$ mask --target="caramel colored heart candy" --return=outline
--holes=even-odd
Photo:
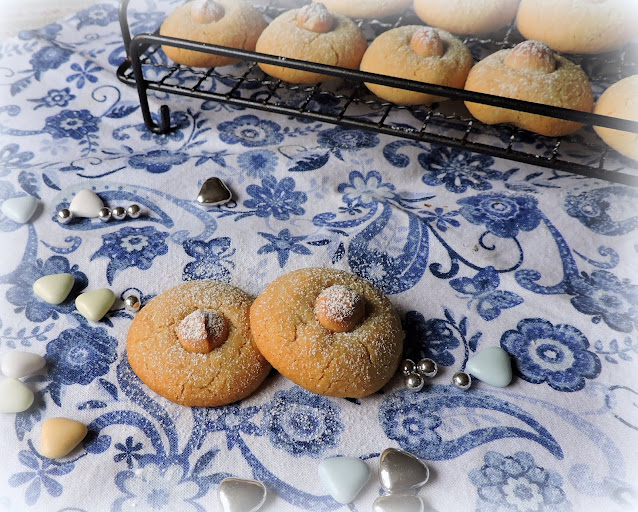
[[[69,454],[84,438],[88,431],[87,426],[79,421],[61,417],[54,417],[45,421],[42,427],[40,453],[46,457],[53,459],[63,457]]]

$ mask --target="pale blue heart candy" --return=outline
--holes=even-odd
[[[355,457],[337,457],[323,460],[319,465],[318,471],[320,478],[330,495],[338,502],[343,504],[347,504],[353,501],[367,482],[369,478],[370,472],[368,465],[360,459]]]
[[[413,495],[390,494],[390,495],[381,496],[376,499],[373,504],[373,512],[423,512],[424,508],[423,502],[419,496]]]
[[[22,196],[24,197],[19,197],[7,199],[2,205],[2,213],[8,218],[17,223],[23,224],[28,222],[37,209],[38,201],[35,197],[29,196]]]
[[[484,349],[468,360],[465,371],[485,383],[497,387],[504,387],[511,383],[512,377],[512,370],[510,358],[507,352],[500,347],[495,346]]]

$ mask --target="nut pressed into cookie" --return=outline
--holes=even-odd
[[[249,319],[249,314],[252,298],[242,291],[228,284],[209,281],[190,281],[167,290],[150,301],[136,316],[130,327],[127,342],[127,355],[131,367],[138,377],[154,391],[172,401],[182,405],[203,407],[224,405],[241,399],[251,394],[266,379],[271,367],[258,350],[252,338]]]
[[[401,357],[404,337],[399,317],[386,297],[370,283],[348,272],[325,268],[307,268],[285,274],[268,285],[255,301],[250,312],[251,326],[256,344],[265,357],[281,374],[308,390],[323,395],[342,397],[362,397],[378,391],[394,375]]]

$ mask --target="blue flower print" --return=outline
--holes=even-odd
[[[76,384],[87,385],[97,378],[104,375],[109,371],[110,365],[116,361],[118,341],[109,335],[106,329],[101,327],[94,327],[84,324],[79,327],[65,330],[58,337],[47,344],[46,353],[46,359],[49,366],[49,372],[48,376],[55,386]]]
[[[487,230],[497,236],[504,238],[512,238],[517,236],[520,231],[533,231],[541,222],[541,213],[537,207],[537,200],[533,197],[525,195],[508,195],[501,193],[489,193],[461,199],[456,202],[462,206],[460,210],[461,215],[472,224],[478,225],[485,224]]]
[[[238,443],[241,443],[241,434],[259,436],[263,435],[261,428],[253,422],[253,418],[260,411],[259,407],[252,406],[246,407],[240,407],[237,405],[232,404],[223,407],[213,408],[193,408],[194,416],[198,423],[204,425],[203,432],[225,432],[226,436],[226,444],[229,451]]]
[[[234,267],[234,263],[229,259],[236,253],[235,249],[230,250],[231,240],[229,237],[221,237],[212,239],[208,242],[192,239],[188,239],[183,242],[184,249],[187,254],[196,259],[184,267],[182,279],[186,281],[204,279],[213,279],[224,282],[230,282],[231,275],[228,267]]]
[[[118,11],[113,5],[105,4],[97,4],[79,12],[76,16],[80,21],[77,26],[77,29],[92,25],[105,27],[110,23],[118,20]]]
[[[61,464],[55,463],[49,459],[41,459],[31,452],[26,450],[21,450],[18,455],[18,460],[30,470],[12,474],[7,483],[12,487],[17,487],[29,483],[25,492],[25,502],[31,506],[37,502],[41,494],[41,488],[43,487],[51,497],[57,497],[61,495],[63,491],[63,486],[54,478],[69,474],[74,468],[74,463],[69,463]]]
[[[222,141],[228,144],[235,144],[239,143],[246,147],[258,147],[278,144],[282,142],[284,138],[281,132],[281,128],[277,123],[267,120],[260,120],[256,115],[242,115],[233,120],[220,123],[217,128],[219,132],[219,136]]]
[[[490,167],[494,164],[494,159],[488,156],[476,154],[454,148],[449,148],[441,146],[432,146],[428,153],[421,153],[418,157],[419,164],[427,171],[421,179],[426,184],[432,186],[444,185],[448,191],[456,193],[464,193],[468,188],[481,191],[492,189],[491,183],[487,180],[503,180],[503,173]]]
[[[99,129],[98,125],[100,121],[100,118],[93,116],[89,110],[83,109],[81,110],[64,110],[57,114],[46,118],[43,131],[50,134],[55,139],[59,139],[68,137],[77,140],[81,140],[88,134],[97,132]]]
[[[274,176],[268,176],[262,180],[262,185],[249,185],[245,191],[253,198],[244,202],[245,207],[253,210],[258,217],[267,218],[272,215],[275,219],[284,221],[289,219],[291,215],[301,215],[305,214],[305,209],[300,205],[307,201],[307,195],[303,192],[295,191],[295,182],[293,178],[287,177],[278,182]]]
[[[197,480],[186,475],[182,466],[175,464],[161,466],[154,463],[148,463],[139,471],[127,471],[119,473],[115,480],[117,486],[126,496],[115,501],[112,510],[119,512],[156,511],[203,512],[203,508],[193,501],[201,496],[207,490],[207,486],[201,486]]]
[[[354,129],[349,129],[338,126],[322,131],[318,133],[317,140],[320,146],[326,148],[333,150],[356,151],[362,149],[373,148],[379,144],[380,140],[377,134],[373,132]]]
[[[278,162],[278,158],[275,152],[268,150],[250,150],[238,156],[237,160],[240,167],[249,177],[256,178],[263,178],[272,174],[276,169]]]
[[[455,359],[451,351],[460,346],[460,342],[447,322],[441,319],[433,319],[425,320],[424,316],[417,311],[407,311],[403,326],[406,334],[404,349],[406,357],[416,360],[424,358],[430,358],[444,366],[454,365]]]
[[[147,141],[151,141],[157,145],[164,146],[173,141],[181,141],[184,137],[184,129],[188,127],[189,123],[187,115],[183,112],[180,111],[170,112],[170,119],[171,131],[165,134],[157,134],[149,130],[143,122],[135,126],[135,130],[141,134],[141,140]],[[156,113],[152,113],[151,116],[155,123],[160,123],[159,117]]]
[[[26,41],[31,40],[37,37],[44,39],[49,41],[55,38],[62,29],[61,25],[57,23],[53,23],[36,30],[26,30],[18,32],[18,37],[22,40]]]
[[[455,211],[444,213],[444,209],[440,207],[436,207],[434,212],[428,211],[421,212],[421,217],[428,223],[434,223],[437,229],[442,232],[447,231],[448,225],[451,227],[460,227],[460,222],[453,217],[458,216],[459,212]]]
[[[68,61],[73,52],[68,49],[62,48],[58,46],[49,46],[42,48],[33,54],[30,60],[30,63],[34,71],[34,77],[38,80],[40,80],[41,74],[49,70],[58,69],[63,64]]]
[[[490,321],[500,316],[501,310],[515,307],[523,302],[523,299],[515,293],[507,291],[497,290],[500,284],[500,277],[493,267],[489,266],[479,271],[473,278],[462,277],[450,280],[450,286],[459,293],[472,297],[467,305],[469,309],[473,301],[477,300],[477,311],[484,320]]]
[[[129,468],[133,468],[134,464],[134,461],[138,461],[143,456],[138,452],[143,448],[142,442],[134,443],[132,436],[128,436],[124,444],[120,443],[115,443],[115,448],[121,452],[114,456],[114,462],[126,461],[126,463]]]
[[[282,230],[276,235],[261,232],[257,233],[270,242],[269,244],[263,246],[258,250],[257,254],[264,254],[277,252],[278,262],[282,269],[287,262],[291,252],[296,254],[307,255],[313,254],[308,248],[298,243],[308,238],[305,236],[292,236],[287,228]]]
[[[91,83],[95,83],[99,80],[94,74],[104,69],[89,61],[87,61],[82,68],[78,63],[71,64],[71,69],[77,73],[69,75],[66,79],[67,83],[70,83],[77,80],[76,85],[78,89],[82,89],[87,81]]]
[[[20,152],[20,148],[18,144],[13,143],[4,146],[0,151],[0,176],[4,176],[14,169],[19,168],[27,167],[30,160],[34,158],[34,153],[28,151]]]
[[[84,273],[80,272],[77,265],[71,266],[65,257],[57,255],[51,257],[44,263],[40,258],[34,262],[24,261],[9,277],[7,282],[13,285],[6,293],[7,300],[16,307],[16,312],[24,311],[26,318],[32,322],[42,322],[50,318],[54,320],[58,319],[60,314],[72,314],[75,310],[74,302],[71,298],[78,295],[88,284],[88,278]],[[69,299],[58,305],[52,305],[36,297],[33,292],[33,283],[41,277],[59,273],[69,273],[73,275],[75,282],[74,286],[69,295]]]
[[[546,381],[554,390],[570,392],[582,389],[585,385],[585,379],[594,379],[600,374],[601,364],[597,355],[588,350],[589,342],[582,332],[572,326],[566,324],[552,325],[549,321],[538,318],[520,320],[516,330],[505,331],[500,340],[502,348],[515,358],[518,371],[522,378],[532,383],[539,384]]]
[[[274,398],[264,408],[263,428],[274,447],[285,451],[295,457],[302,457],[306,456],[318,458],[322,453],[339,445],[339,437],[345,428],[340,416],[340,410],[331,400],[322,396],[310,393],[298,387],[294,387],[288,390],[276,392]]]
[[[41,98],[27,100],[38,104],[34,108],[34,110],[44,107],[50,108],[55,107],[66,107],[76,96],[70,93],[70,88],[68,87],[62,89],[52,89],[48,91],[47,95]]]
[[[609,186],[583,192],[577,195],[568,195],[565,200],[564,206],[567,213],[594,232],[609,236],[621,236],[638,229],[638,215],[633,215],[623,219],[624,215],[619,215],[618,210],[620,204],[621,211],[635,213],[638,209],[638,191],[629,187]]]
[[[585,273],[570,278],[568,293],[576,296],[571,299],[572,305],[580,312],[589,315],[595,315],[592,320],[597,323],[601,319],[613,329],[622,332],[631,332],[634,327],[638,327],[638,286],[630,284],[629,281],[621,281],[616,275],[604,270],[596,270],[589,275]]]
[[[383,183],[380,173],[376,171],[371,171],[364,177],[362,173],[358,171],[351,171],[349,175],[349,183],[341,183],[338,188],[338,192],[343,194],[343,201],[350,205],[369,207],[378,202],[386,202],[395,197],[395,186],[390,183]]]
[[[169,171],[173,166],[185,163],[190,158],[187,154],[179,152],[174,152],[162,149],[163,150],[152,150],[145,154],[135,155],[129,158],[128,162],[131,167],[138,169],[145,169],[151,173],[164,173]]]
[[[91,256],[91,261],[100,257],[105,257],[110,259],[107,269],[107,278],[110,285],[118,273],[130,267],[136,267],[142,270],[146,270],[150,268],[155,257],[168,253],[168,247],[165,241],[168,236],[167,232],[159,232],[152,225],[140,228],[125,227],[116,232],[102,235],[103,242],[102,247]]]
[[[484,458],[485,464],[480,468],[474,469],[469,472],[469,479],[477,487],[478,495],[477,512],[567,512],[573,510],[562,488],[563,480],[559,473],[537,466],[532,455],[527,452],[518,452],[511,456],[506,456],[494,451],[488,451]]]
[[[380,422],[388,438],[398,442],[401,447],[409,452],[419,453],[427,445],[440,445],[441,437],[437,431],[442,424],[441,418],[423,403],[418,401],[401,399],[397,396],[384,404],[384,408],[379,415]]]

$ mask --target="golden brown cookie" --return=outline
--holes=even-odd
[[[366,39],[357,25],[344,15],[328,12],[321,3],[307,5],[302,8],[288,11],[278,17],[265,29],[257,42],[256,50],[262,53],[353,69],[357,69],[367,46]],[[258,64],[264,72],[276,78],[293,83],[316,83],[333,78],[329,76],[267,64]]]
[[[241,49],[254,50],[258,38],[267,25],[261,13],[242,0],[194,0],[181,6],[168,16],[160,28],[161,35]],[[170,59],[177,63],[194,67],[213,67],[222,66],[234,63],[237,59],[183,49],[170,46],[162,46],[163,50]]]
[[[495,31],[510,24],[516,15],[519,0],[414,0],[414,9],[419,18],[429,25],[457,34],[474,34],[479,35]]]
[[[251,335],[249,314],[252,298],[239,289],[227,284],[210,281],[190,281],[167,290],[150,301],[136,316],[130,327],[127,342],[127,352],[130,365],[139,378],[154,391],[172,401],[182,405],[207,407],[224,405],[241,399],[251,394],[264,381],[271,367],[258,350]]]
[[[401,357],[404,336],[399,318],[388,299],[370,283],[347,272],[325,268],[306,268],[283,275],[267,286],[254,302],[250,312],[251,325],[256,344],[269,362],[282,374],[307,390],[324,395],[342,397],[362,397],[377,391],[394,375]],[[358,318],[359,299],[364,303],[364,316]],[[343,333],[333,328],[335,323],[345,329]]]
[[[554,53],[543,43],[536,41],[525,41],[512,49],[499,51],[489,56],[475,65],[470,72],[465,86],[466,90],[484,93],[587,112],[591,112],[593,107],[593,96],[589,79],[578,65]],[[511,123],[519,127],[547,136],[559,136],[574,132],[581,127],[579,123],[476,103],[466,102],[466,106],[472,115],[486,124]]]
[[[638,121],[638,75],[633,75],[617,82],[605,91],[598,100],[594,109],[594,113],[635,121]],[[594,126],[595,132],[610,146],[620,153],[634,160],[638,160],[638,133],[611,129]]]
[[[446,31],[429,27],[413,26],[405,26],[390,30],[380,35],[373,41],[363,57],[360,68],[363,71],[459,88],[463,88],[468,74],[473,64],[472,54],[461,41]],[[386,100],[401,104],[429,104],[447,99],[437,96],[369,83],[365,84],[376,95]]]
[[[529,39],[542,41],[554,50],[558,52],[595,54],[617,49],[629,42],[638,34],[638,6],[634,0],[521,0],[517,16],[517,26],[522,35]]]
[[[350,18],[377,19],[400,13],[406,9],[413,0],[367,0],[363,1],[343,0],[313,0],[313,2],[321,2],[331,11],[342,14]]]

